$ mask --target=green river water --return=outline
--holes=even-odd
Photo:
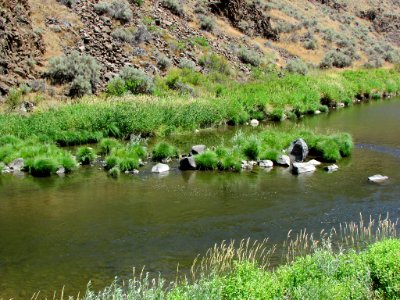
[[[175,162],[166,176],[156,176],[150,173],[151,165],[145,166],[137,176],[123,176],[115,181],[97,168],[83,168],[67,177],[37,178],[26,176],[0,175],[0,298],[29,299],[34,292],[40,290],[42,296],[51,296],[54,290],[61,290],[64,285],[66,294],[74,294],[85,289],[87,282],[91,279],[95,288],[101,288],[110,283],[115,277],[130,278],[133,266],[146,266],[146,270],[172,276],[178,263],[184,271],[196,256],[222,240],[239,239],[250,237],[255,239],[270,238],[271,243],[280,243],[285,240],[288,230],[306,228],[317,233],[323,228],[330,228],[340,222],[358,220],[361,212],[366,217],[389,213],[394,218],[400,217],[400,100],[394,99],[359,105],[326,115],[307,117],[296,125],[288,121],[276,126],[302,126],[323,131],[346,131],[352,134],[357,145],[352,156],[339,162],[340,171],[329,174],[320,169],[312,175],[294,176],[287,169],[277,167],[269,172],[257,169],[240,173],[202,172],[180,172]],[[187,152],[193,144],[204,143],[209,146],[228,141],[239,128],[223,128],[169,139]],[[381,174],[391,177],[388,182],[380,185],[367,183],[367,176]],[[243,127],[243,131],[261,130]]]

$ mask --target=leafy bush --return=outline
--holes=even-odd
[[[83,165],[88,165],[94,161],[96,157],[96,155],[93,149],[93,148],[85,146],[86,147],[80,147],[77,151],[77,160]]]
[[[156,144],[152,152],[152,159],[155,161],[160,161],[164,159],[169,158],[175,157],[179,154],[178,153],[177,149],[173,146],[167,143],[163,142]]]
[[[21,89],[17,88],[12,88],[10,89],[5,102],[10,109],[14,109],[20,105],[23,99],[22,98],[23,94]]]
[[[244,48],[241,48],[239,51],[238,55],[240,60],[244,63],[249,64],[252,66],[256,67],[260,65],[261,63],[261,58],[259,54],[255,51]]]
[[[309,39],[311,40],[306,40],[303,44],[304,48],[308,50],[314,50],[318,49],[318,45],[316,40],[314,39]]]
[[[196,156],[195,155],[195,159],[198,169],[203,170],[213,170],[217,169],[218,165],[218,157],[216,153],[212,151],[208,150]]]
[[[101,140],[99,146],[99,154],[104,155],[106,155],[110,154],[112,149],[121,147],[122,146],[118,140],[111,138],[105,138]]]
[[[321,69],[322,68],[329,68],[333,67],[342,68],[351,66],[353,62],[353,59],[349,56],[342,52],[337,50],[330,50],[330,51],[326,53],[320,64]]]
[[[384,62],[384,60],[379,57],[374,57],[376,58],[370,58],[364,65],[365,68],[379,68],[383,66]]]
[[[154,89],[154,84],[153,79],[148,76],[142,71],[132,67],[128,66],[123,68],[119,74],[108,83],[107,87],[107,91],[110,95],[114,95],[119,96],[123,94],[128,91],[134,94],[149,94],[153,93]]]
[[[103,167],[107,170],[109,170],[119,165],[120,161],[120,160],[117,156],[113,155],[109,155],[111,156],[107,156],[105,160],[105,167]]]
[[[162,0],[161,3],[162,6],[168,9],[173,13],[179,16],[184,16],[185,12],[184,14],[183,4],[178,0]]]
[[[259,158],[261,149],[261,145],[260,141],[257,137],[253,135],[254,136],[250,136],[244,143],[241,148],[243,153],[248,159],[252,160],[256,160]]]
[[[371,275],[374,285],[378,292],[379,298],[386,299],[399,299],[400,295],[400,240],[396,239],[391,239],[372,245],[367,252],[367,261],[371,268]]]
[[[111,168],[108,172],[108,174],[110,177],[117,178],[119,177],[121,172],[119,168],[120,167],[115,166]]]
[[[222,74],[229,75],[233,72],[227,60],[223,57],[213,53],[212,54],[206,55],[200,58],[199,63],[202,66],[209,69],[209,70],[216,71]]]
[[[64,153],[66,154],[62,154],[59,159],[59,162],[62,167],[64,167],[66,173],[69,173],[73,171],[77,168],[77,163],[74,157],[68,153]]]
[[[203,30],[210,31],[208,32],[213,32],[215,27],[215,23],[213,18],[206,16],[201,16],[200,19],[200,28]]]
[[[111,33],[112,37],[123,42],[132,43],[135,39],[135,30],[131,27],[127,28],[118,28],[112,31]]]
[[[93,93],[96,89],[96,85],[99,81],[101,68],[96,59],[89,55],[82,55],[75,51],[68,55],[50,59],[47,74],[53,83],[71,83],[69,92],[70,96],[79,96],[86,93]]]
[[[306,75],[308,72],[308,67],[306,63],[300,59],[293,59],[289,61],[288,62],[285,69],[289,72],[293,73],[297,73],[302,75]]]
[[[126,23],[132,20],[132,11],[129,4],[126,0],[112,0],[111,2],[107,2],[103,1],[96,4],[94,6],[95,11],[100,14],[107,14],[111,17],[122,22]]]

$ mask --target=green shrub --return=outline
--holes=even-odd
[[[116,76],[109,81],[107,85],[106,92],[110,95],[117,96],[121,96],[128,92],[128,90],[123,79],[118,76]]]
[[[111,32],[112,37],[123,42],[130,43],[132,43],[135,39],[135,31],[133,27],[125,28],[121,27],[116,29]]]
[[[297,73],[302,75],[306,75],[308,72],[308,67],[306,63],[300,59],[293,59],[289,61],[288,62],[285,68],[288,72],[293,73]]]
[[[138,69],[129,66],[123,68],[120,73],[120,77],[125,81],[125,85],[128,91],[129,91],[133,94],[151,94],[154,90],[154,84],[153,80],[142,71]]]
[[[25,161],[26,166],[28,169],[30,174],[37,177],[45,177],[49,176],[57,171],[58,167],[57,161],[54,158],[50,157],[36,157],[36,158],[28,160]]]
[[[195,70],[196,66],[196,64],[191,60],[184,58],[180,60],[179,64],[179,68],[183,69],[194,70]]]
[[[171,60],[167,57],[166,56],[162,56],[158,59],[157,64],[158,68],[163,71],[167,70],[171,65],[172,64]]]
[[[155,161],[160,161],[164,159],[176,157],[178,154],[178,153],[177,149],[173,146],[169,144],[164,142],[159,142],[161,143],[156,144],[152,152],[152,159]]]
[[[247,49],[245,48],[241,48],[239,51],[238,56],[241,61],[246,64],[250,64],[251,66],[256,67],[260,65],[261,63],[261,57],[256,51]]]
[[[318,44],[316,40],[314,39],[309,39],[311,40],[307,40],[303,43],[303,47],[308,50],[314,50],[318,49]]]
[[[322,158],[327,161],[338,161],[341,157],[340,153],[340,149],[338,145],[334,139],[330,137],[322,137],[324,138],[320,138],[316,145],[316,150],[321,153]]]
[[[212,54],[206,55],[200,58],[199,63],[202,66],[210,70],[215,71],[216,71],[222,74],[229,75],[233,72],[227,60],[221,56],[213,53]]]
[[[120,167],[115,166],[108,171],[108,175],[113,178],[117,178],[119,177],[121,172],[119,168]]]
[[[99,81],[101,68],[96,59],[89,55],[81,55],[78,51],[73,51],[72,53],[66,56],[51,58],[49,64],[46,74],[53,83],[71,83],[69,91],[69,95],[73,97],[80,96],[84,94],[90,94],[96,90],[96,85]]]
[[[116,139],[110,138],[105,138],[101,140],[99,146],[99,154],[103,155],[107,155],[110,154],[112,149],[121,147],[122,145]]]
[[[109,155],[111,156],[107,156],[105,160],[105,169],[108,170],[112,169],[113,168],[118,166],[120,162],[120,160],[117,156],[113,155]]]
[[[197,165],[198,170],[213,170],[217,169],[218,165],[218,157],[216,153],[212,151],[208,150],[194,157]]]
[[[14,109],[18,107],[22,102],[23,98],[22,99],[23,94],[21,89],[17,88],[12,88],[10,89],[5,102],[10,109]]]
[[[123,157],[121,158],[120,158],[118,166],[119,166],[120,171],[124,172],[128,171],[132,171],[139,168],[139,161],[137,157]]]
[[[256,160],[259,158],[261,150],[261,145],[260,141],[257,136],[252,135],[254,136],[249,137],[241,147],[243,153],[248,159],[252,160]]]
[[[273,149],[269,149],[261,153],[260,158],[262,160],[268,160],[277,161],[278,156],[282,153],[281,152],[277,150]]]
[[[391,239],[377,243],[371,246],[366,254],[368,263],[371,270],[371,276],[374,286],[378,293],[378,299],[400,299],[400,293],[400,240],[396,239]]]
[[[131,155],[135,156],[141,159],[143,159],[147,158],[147,149],[141,145],[137,142],[131,142],[131,143],[127,145],[127,152]]]
[[[183,3],[178,0],[162,0],[161,3],[162,6],[168,9],[173,13],[179,16],[184,16],[184,14]]]
[[[340,153],[343,157],[346,157],[350,155],[354,147],[354,146],[351,135],[347,133],[343,133],[341,134],[335,135],[331,138],[334,138],[339,147]]]
[[[124,0],[113,0],[109,2],[103,1],[96,4],[94,6],[95,11],[100,14],[107,14],[111,17],[122,22],[126,23],[130,21],[131,21],[133,16],[132,11],[128,2]]]
[[[93,148],[85,146],[86,147],[82,147],[78,148],[77,153],[77,160],[83,165],[88,165],[92,163],[95,160],[96,156],[95,152],[93,149]]]
[[[69,173],[73,171],[77,168],[77,163],[74,157],[69,153],[65,153],[59,158],[59,162],[62,167],[64,167],[66,173]]]

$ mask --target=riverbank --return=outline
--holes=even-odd
[[[261,242],[244,240],[239,243],[224,243],[209,250],[205,256],[195,261],[189,276],[174,282],[168,282],[160,276],[154,279],[150,278],[148,273],[143,272],[128,282],[121,285],[115,281],[112,285],[97,293],[88,288],[84,296],[75,299],[208,299],[371,299],[397,299],[400,295],[400,264],[398,258],[400,254],[400,243],[397,232],[397,223],[387,219],[364,223],[362,219],[359,223],[351,222],[322,235],[319,240],[303,232],[298,233],[296,239],[287,242],[286,263],[273,269],[269,268],[269,260],[275,248],[268,248],[267,239]]]

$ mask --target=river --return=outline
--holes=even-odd
[[[39,178],[4,175],[0,176],[0,298],[28,299],[36,291],[48,296],[65,285],[65,293],[76,295],[78,291],[84,291],[88,280],[92,281],[94,287],[100,288],[110,283],[114,277],[130,278],[133,266],[146,266],[146,270],[171,275],[179,263],[182,269],[188,268],[195,257],[222,240],[239,239],[250,237],[256,239],[270,238],[271,243],[279,243],[286,238],[288,230],[305,228],[317,232],[346,221],[358,220],[360,214],[376,216],[389,212],[392,218],[400,217],[400,99],[394,99],[358,105],[325,115],[305,118],[296,124],[286,121],[281,124],[268,126],[302,126],[324,132],[346,131],[353,135],[356,145],[352,156],[339,162],[339,172],[327,173],[321,169],[311,175],[293,176],[287,169],[277,167],[269,172],[261,170],[238,173],[204,172],[181,172],[174,166],[167,176],[156,176],[150,173],[150,166],[145,167],[138,176],[122,176],[117,180],[107,177],[105,172],[92,167],[84,168],[66,177]],[[247,127],[210,130],[188,136],[174,137],[170,140],[188,152],[192,144],[204,143],[210,146],[229,140],[236,130],[253,131]],[[391,177],[386,184],[369,184],[367,176],[381,174]]]

